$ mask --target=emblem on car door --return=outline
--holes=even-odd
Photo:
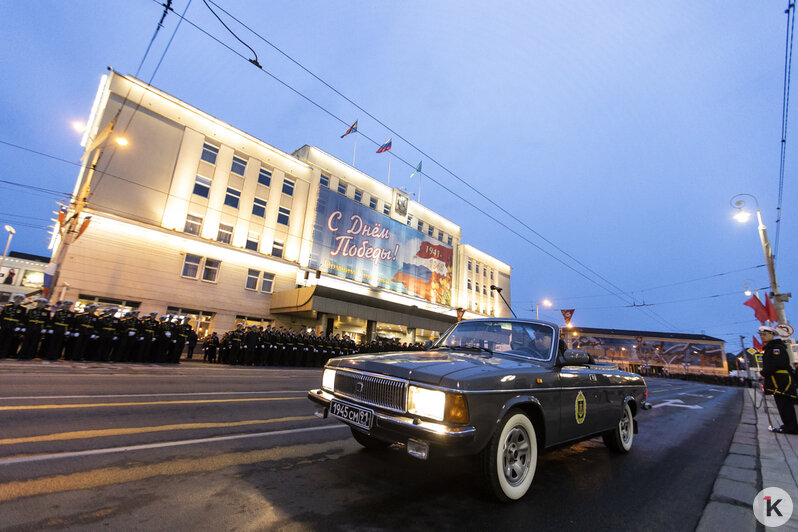
[[[575,417],[578,424],[582,424],[584,422],[586,415],[586,399],[584,395],[580,389],[576,397],[575,404]]]

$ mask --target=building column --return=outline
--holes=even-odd
[[[412,328],[408,327],[408,332],[410,336],[410,343],[414,343],[417,341],[416,332],[416,328]]]
[[[366,334],[366,338],[367,342],[370,342],[376,339],[376,320],[368,320],[367,323]]]

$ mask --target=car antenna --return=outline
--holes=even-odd
[[[495,285],[490,285],[490,289],[493,291],[495,290],[499,295],[502,300],[503,300],[505,304],[510,310],[514,318],[518,318],[517,317],[513,310],[502,294],[503,289]]]

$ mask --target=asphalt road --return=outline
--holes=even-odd
[[[321,370],[236,368],[185,363],[177,366],[53,363],[2,361],[0,365],[0,529],[7,530],[427,530],[537,529],[546,530],[694,530],[730,443],[742,406],[741,390],[673,380],[649,379],[649,399],[656,407],[638,415],[640,430],[629,455],[612,455],[598,438],[541,455],[532,488],[524,499],[511,505],[496,504],[475,479],[468,459],[434,459],[419,461],[397,451],[369,452],[361,449],[341,423],[315,418],[305,390],[319,385]]]

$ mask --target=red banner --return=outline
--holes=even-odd
[[[452,265],[453,249],[447,246],[437,245],[424,241],[422,242],[416,255],[421,258],[426,259],[433,258],[442,261],[448,266]]]

